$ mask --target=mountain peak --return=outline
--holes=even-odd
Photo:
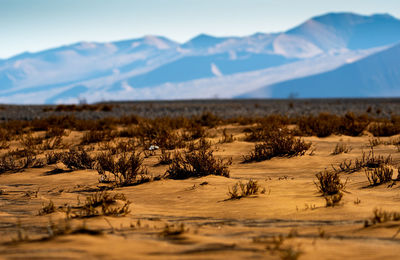
[[[215,45],[227,39],[226,37],[216,37],[206,34],[202,33],[204,34],[200,34],[190,40],[184,44],[183,43],[183,47],[194,48],[207,48]]]

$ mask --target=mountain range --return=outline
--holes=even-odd
[[[258,33],[244,37],[218,37],[202,34],[185,43],[181,44],[161,36],[147,36],[137,39],[106,43],[82,42],[34,53],[25,53],[0,61],[0,103],[33,103],[74,103],[84,100],[91,102],[115,100],[224,98],[351,97],[364,97],[400,95],[400,69],[397,65],[400,58],[400,20],[387,14],[379,14],[366,16],[349,13],[331,13],[312,18],[296,27],[281,33]]]

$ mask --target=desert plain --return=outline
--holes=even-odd
[[[172,117],[144,117],[126,116],[119,119],[81,119],[66,115],[24,120],[6,120],[1,124],[0,201],[0,259],[283,259],[398,259],[400,252],[400,201],[398,168],[400,164],[399,119],[392,113],[391,117],[366,105],[364,113],[301,115],[294,117],[279,115],[245,115],[228,119],[209,113],[178,118]],[[92,112],[113,110],[94,107]],[[78,107],[59,107],[71,111]]]

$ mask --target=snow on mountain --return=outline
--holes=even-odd
[[[231,97],[248,93],[264,86],[299,77],[303,77],[332,70],[349,63],[355,63],[366,56],[400,41],[400,21],[389,15],[379,15],[365,16],[349,13],[331,13],[313,18],[286,32],[270,34],[259,33],[244,37],[218,37],[202,34],[185,43],[180,44],[161,36],[146,36],[142,38],[106,43],[82,42],[36,53],[24,53],[5,60],[0,60],[0,101],[8,103],[44,103],[75,102],[84,97],[92,102],[111,99],[161,99],[212,97],[216,96]]]
[[[285,98],[292,95],[304,98],[327,97],[391,97],[400,95],[400,71],[399,67],[400,53],[400,44],[397,45],[346,65],[340,67],[334,70],[316,75],[286,81],[265,87],[259,89],[243,95],[240,97],[262,97]]]

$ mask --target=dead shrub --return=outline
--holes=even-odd
[[[326,207],[333,207],[338,206],[343,196],[343,194],[344,193],[340,192],[339,193],[331,195],[325,195],[324,197],[326,201]]]
[[[392,136],[400,133],[400,124],[396,124],[392,122],[386,121],[382,122],[375,122],[371,123],[368,127],[368,131],[374,135],[374,136],[379,137],[388,136]]]
[[[240,199],[244,197],[252,196],[253,195],[257,195],[260,191],[261,187],[258,183],[258,182],[251,179],[246,183],[243,183],[240,181],[235,184],[230,188],[228,189],[228,193],[229,199]],[[260,192],[262,193],[264,191],[265,193],[265,190],[264,190]]]
[[[124,216],[130,212],[129,207],[131,202],[127,200],[124,194],[120,193],[112,194],[105,191],[100,191],[102,192],[97,192],[86,197],[86,199],[83,205],[73,206],[75,207],[67,206],[65,209],[68,217],[77,218],[86,218],[100,216]]]
[[[158,163],[156,164],[161,165],[167,165],[171,164],[173,160],[172,155],[172,153],[170,152],[165,151],[167,150],[162,149],[161,151],[161,155],[159,156]]]
[[[230,143],[234,142],[235,138],[234,139],[233,134],[230,134],[230,136],[227,132],[227,130],[228,129],[224,128],[222,134],[223,134],[223,138],[220,141],[220,143]]]
[[[135,151],[128,155],[127,153],[123,153],[118,160],[115,160],[111,153],[102,153],[96,158],[97,164],[96,168],[101,177],[100,182],[114,182],[116,185],[121,186],[134,185],[149,181],[152,179],[148,177],[147,169],[142,166],[143,160],[139,153]],[[111,174],[114,180],[111,180],[109,174]]]
[[[60,162],[63,156],[63,153],[59,152],[56,152],[52,151],[50,152],[45,155],[46,157],[46,164],[49,165],[55,164],[59,162],[59,160]]]
[[[50,200],[48,204],[47,205],[43,205],[41,209],[40,209],[38,214],[41,215],[45,215],[50,214],[56,211],[56,208],[53,202],[53,201]]]
[[[373,225],[380,224],[378,223],[383,223],[391,221],[400,221],[400,212],[391,211],[387,211],[380,209],[374,209],[373,212],[373,217],[368,220],[365,221],[364,226],[367,227]]]
[[[348,153],[353,149],[348,145],[344,143],[340,142],[336,144],[335,148],[332,152],[331,155],[337,155],[343,153]]]
[[[264,142],[260,144],[256,144],[254,150],[248,155],[244,156],[244,163],[248,163],[248,162],[268,160],[274,157],[285,157],[300,156],[304,155],[307,150],[311,147],[311,143],[307,143],[301,139],[296,138],[285,128],[284,128],[277,131],[273,131],[268,133],[267,137]]]
[[[210,175],[217,175],[227,177],[229,177],[229,171],[228,166],[231,165],[232,161],[231,159],[227,161],[220,159],[215,158],[213,154],[213,150],[200,149],[190,152],[184,152],[176,153],[169,168],[166,172],[164,176],[171,179],[185,179],[194,177],[196,178],[205,176]]]
[[[377,186],[382,184],[387,183],[392,181],[393,173],[393,169],[389,167],[386,165],[382,165],[382,166],[368,170],[365,170],[365,174],[371,186]]]
[[[69,152],[65,152],[61,157],[61,162],[68,168],[72,170],[74,170],[93,169],[94,163],[94,161],[88,153],[81,147],[78,150],[72,149],[69,150]]]
[[[387,165],[392,163],[392,158],[390,154],[386,157],[379,155],[375,156],[374,150],[371,147],[371,149],[367,155],[364,151],[361,158],[357,158],[353,161],[354,160],[345,160],[338,165],[338,167],[332,167],[334,171],[339,173],[343,172],[348,173],[352,173],[360,170],[364,168],[377,168],[382,166],[383,165]]]
[[[110,140],[112,135],[110,130],[89,130],[91,131],[86,132],[82,138],[81,140],[81,144],[84,145],[94,143],[98,143],[104,141],[108,141]]]
[[[317,173],[316,176],[318,182],[314,182],[319,192],[323,194],[324,195],[334,195],[339,193],[345,190],[345,187],[347,183],[347,179],[345,183],[344,184],[341,180],[338,173],[336,172],[332,172],[325,170],[324,171]]]

